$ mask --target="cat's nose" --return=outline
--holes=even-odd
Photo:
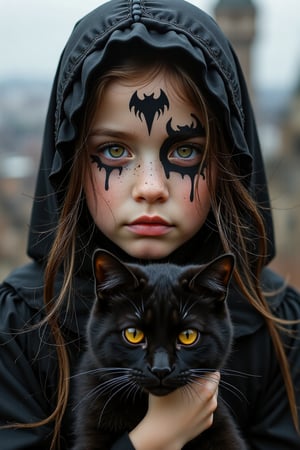
[[[153,366],[149,368],[152,373],[160,379],[164,378],[172,372],[169,361],[169,357],[166,351],[162,350],[159,350],[155,352],[153,360]]]
[[[171,368],[169,367],[152,367],[151,370],[152,373],[160,379],[162,380],[163,379],[171,373]]]

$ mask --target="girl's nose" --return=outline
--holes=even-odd
[[[161,202],[165,202],[169,197],[168,181],[166,177],[165,172],[162,165],[160,161],[147,161],[149,162],[139,165],[136,169],[134,177],[135,177],[134,182],[132,193],[133,198],[137,201],[145,201],[149,203]]]

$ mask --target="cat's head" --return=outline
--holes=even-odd
[[[204,265],[192,265],[183,267],[171,264],[152,264],[146,265],[126,264],[105,250],[97,250],[94,255],[94,271],[97,296],[88,326],[88,338],[90,350],[95,366],[126,369],[129,378],[143,390],[158,395],[163,395],[183,385],[190,383],[194,378],[221,367],[230,349],[232,334],[232,328],[226,304],[228,288],[234,267],[234,257],[230,254],[226,254]]]

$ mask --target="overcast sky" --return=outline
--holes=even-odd
[[[52,79],[54,74],[61,51],[77,20],[92,9],[105,1],[99,0],[0,0],[0,80],[4,78],[25,78]],[[259,13],[257,25],[258,30],[254,54],[254,83],[261,87],[278,87],[295,85],[300,78],[300,0],[253,0],[258,7]],[[210,13],[217,0],[190,0],[190,1]]]

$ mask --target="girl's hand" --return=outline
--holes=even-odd
[[[158,449],[171,450],[176,450],[180,449],[188,442],[211,426],[213,422],[213,414],[217,406],[218,385],[220,378],[220,374],[216,372],[207,375],[194,383],[189,388],[185,387],[180,388],[166,396],[160,397],[149,395],[149,406],[147,414],[137,427],[128,434],[136,450],[154,450]]]

